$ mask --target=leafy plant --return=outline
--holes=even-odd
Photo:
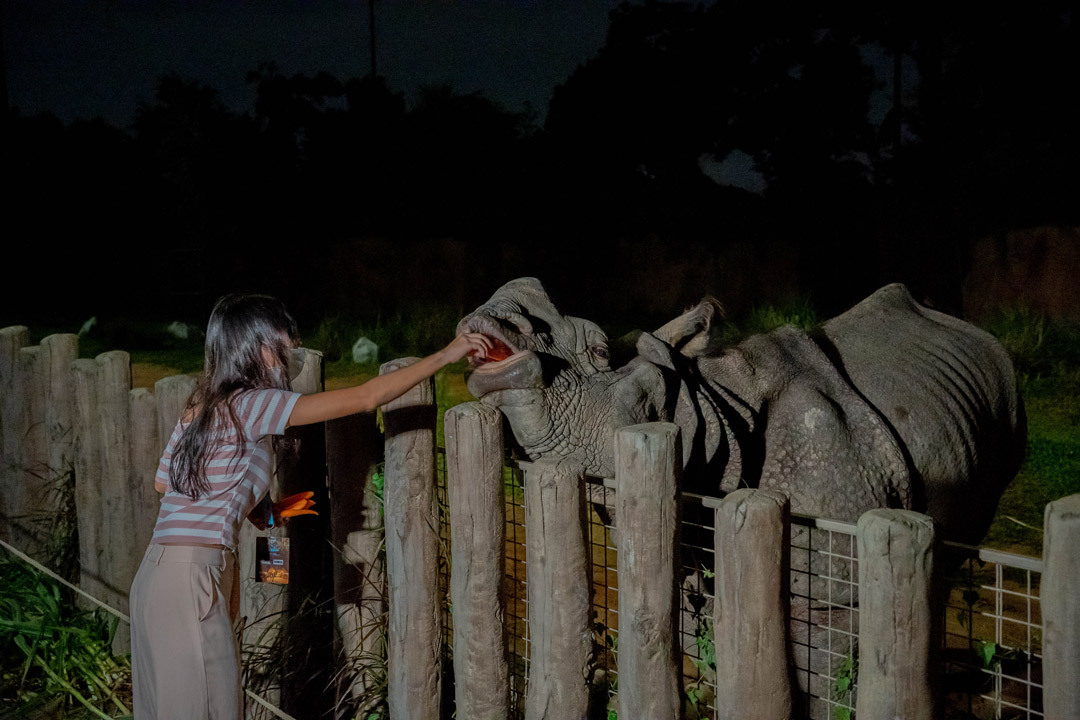
[[[834,702],[846,702],[847,705],[851,704],[851,695],[856,685],[858,674],[858,656],[856,652],[846,656],[837,669],[833,679],[832,698]],[[851,720],[854,716],[854,712],[847,706],[838,706],[833,708],[835,720]]]
[[[2,640],[0,686],[4,699],[13,699],[25,708],[45,704],[60,718],[72,712],[90,712],[94,717],[109,718],[118,713],[130,716],[130,660],[125,656],[115,657],[110,649],[120,620],[99,610],[89,611],[78,609],[59,583],[14,559],[3,557],[0,561],[0,636]]]

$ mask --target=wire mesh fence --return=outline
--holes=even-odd
[[[946,561],[949,568],[943,620],[943,654],[946,685],[946,711],[949,718],[1042,718],[1042,624],[1040,594],[1043,567],[1041,560],[1013,554],[952,544],[946,544]]]
[[[1040,587],[1042,563],[1034,558],[947,544],[945,563],[951,569],[946,578],[943,631],[946,719],[1042,718]],[[855,717],[858,673],[858,563],[854,524],[793,515],[791,527],[791,638],[797,697],[796,716],[813,720],[841,720]],[[678,628],[686,718],[694,720],[717,717],[713,628],[714,511],[719,499],[683,494],[680,538],[682,566]],[[613,711],[618,690],[619,598],[614,480],[588,479],[587,542],[592,588],[596,672],[594,702],[607,702]],[[524,718],[530,651],[527,595],[524,472],[509,459],[503,473],[506,512],[505,575],[507,637],[511,692],[510,718]],[[439,461],[441,536],[449,549],[449,514],[445,510],[445,462]],[[447,593],[444,630],[447,642],[452,644],[452,621]]]

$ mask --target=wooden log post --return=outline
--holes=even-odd
[[[617,568],[619,581],[619,716],[678,720],[682,714],[681,668],[677,660],[677,615],[678,603],[676,575],[678,571],[678,488],[682,465],[681,439],[678,426],[671,423],[651,423],[620,428],[615,435],[616,515],[619,523]]]
[[[454,564],[451,580],[451,599],[454,610],[454,665],[457,717],[461,720],[503,720],[509,716],[510,698],[505,622],[506,608],[503,586],[505,547],[505,496],[502,476],[503,456],[502,415],[497,409],[474,402],[452,407],[445,415],[448,490],[451,520],[451,552]]]
[[[175,375],[160,379],[155,382],[153,391],[157,412],[157,454],[160,458],[198,382],[194,377],[187,375]]]
[[[297,717],[309,714],[312,708],[325,705],[326,689],[332,685],[334,673],[333,618],[330,613],[312,612],[312,608],[328,608],[333,601],[333,552],[327,542],[330,532],[331,515],[328,490],[325,423],[317,423],[288,428],[285,439],[296,444],[293,448],[279,454],[276,461],[280,488],[274,499],[312,490],[317,515],[301,516],[287,521],[283,529],[290,542],[289,584],[287,588],[286,615],[289,619],[287,644],[307,648],[304,654],[290,654],[283,666],[284,677],[306,677],[306,683],[284,683],[281,695],[281,707]],[[290,371],[293,391],[306,395],[323,391],[325,386],[323,356],[321,352],[307,348],[291,350]]]
[[[92,596],[103,599],[102,577],[103,571],[99,549],[102,545],[101,498],[102,431],[98,408],[100,365],[93,359],[79,359],[71,363],[75,398],[73,422],[75,427],[75,495],[79,537],[80,587]]]
[[[292,544],[293,529],[278,527],[261,531],[245,520],[242,524],[238,544],[238,569],[240,584],[241,645],[248,649],[265,649],[272,646],[292,617],[289,606],[290,589],[304,584],[292,574],[299,569],[297,576],[305,576],[310,568],[299,566],[310,562],[318,572],[319,562],[290,544],[290,585],[257,582],[256,538],[270,535],[287,536]],[[283,679],[286,672],[292,669],[279,662],[280,658],[269,658],[264,662],[255,664],[250,668],[253,678],[247,687],[275,706],[292,705],[297,701],[287,692],[282,692]],[[322,353],[304,348],[292,351],[290,374],[294,391],[305,395],[321,391],[323,386]],[[292,459],[293,468],[282,468],[283,458],[274,459],[269,492],[270,498],[279,499],[286,495],[293,479],[286,477],[302,460]],[[304,487],[324,494],[316,500],[317,510],[326,511],[325,481],[321,480],[318,487]],[[324,459],[324,449],[313,446],[306,449],[301,443],[299,455],[314,451],[321,463]],[[249,702],[247,717],[262,717],[261,711]]]
[[[52,517],[56,504],[54,495],[55,481],[50,471],[48,445],[45,429],[46,388],[48,380],[47,365],[48,359],[40,346],[30,346],[19,349],[15,383],[23,398],[17,467],[18,480],[9,499],[14,544],[36,560],[47,560],[48,532],[48,519]]]
[[[934,627],[933,592],[935,527],[932,518],[909,510],[878,509],[865,512],[857,522],[857,546],[859,562],[859,649],[860,661],[856,713],[858,717],[928,720],[937,716],[937,689],[934,685],[933,656]]]
[[[326,423],[326,443],[332,544],[342,552],[335,554],[333,567],[339,671],[335,688],[338,699],[371,700],[358,709],[361,717],[377,703],[374,666],[385,666],[385,566],[381,552],[384,539],[381,491],[376,489],[374,479],[376,468],[383,456],[383,439],[377,425],[375,413],[360,413]]]
[[[1076,553],[1080,545],[1080,493],[1050,503],[1046,506],[1044,522],[1045,533],[1043,554],[1044,572],[1041,589],[1041,599],[1043,623],[1043,704],[1046,720],[1063,720],[1080,717],[1080,685],[1077,674],[1080,669],[1080,554]]]
[[[580,469],[541,460],[527,467],[525,475],[527,586],[531,655],[526,706],[526,720],[583,720],[588,714],[589,686],[593,653],[590,587],[587,564],[584,476]]]
[[[133,546],[141,552],[149,543],[160,509],[160,495],[155,491],[154,483],[160,456],[158,449],[159,432],[158,427],[158,411],[156,397],[146,388],[131,389],[129,396],[130,440],[128,485],[131,498],[132,516],[130,520]]]
[[[790,517],[789,501],[784,494],[767,490],[739,489],[727,495],[715,512],[715,600],[713,610],[718,718],[770,717],[780,719],[793,717],[793,687],[789,649],[789,577],[790,549],[788,544]]]
[[[96,361],[100,368],[98,398],[101,446],[100,518],[102,530],[102,544],[100,549],[103,575],[101,581],[107,593],[102,599],[123,612],[128,613],[128,592],[145,549],[132,542],[133,501],[129,480],[130,427],[129,410],[131,383],[130,358],[127,352],[116,350],[97,355]]]
[[[47,375],[45,382],[45,403],[44,414],[46,441],[48,448],[48,465],[52,476],[59,478],[69,478],[73,469],[74,443],[73,414],[73,377],[71,371],[71,363],[78,358],[79,349],[78,336],[74,334],[55,334],[45,337],[41,342],[42,353],[46,356],[43,368]]]
[[[19,351],[29,343],[28,328],[24,326],[11,326],[0,329],[0,539],[9,542],[13,540],[10,516],[15,514],[16,505],[12,500],[21,495],[21,474],[19,462],[21,440],[24,429],[23,425],[25,396],[22,387],[17,381]]]
[[[438,517],[435,470],[435,441],[436,413],[433,382],[429,378],[382,408],[385,431],[385,483],[384,487],[387,573],[389,608],[388,633],[388,701],[390,717],[414,720],[435,720],[439,718],[441,695],[441,649],[440,604],[438,588]],[[404,358],[382,364],[380,373],[385,374],[417,362],[417,358]]]

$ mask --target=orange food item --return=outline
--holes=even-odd
[[[513,352],[506,344],[495,338],[491,338],[493,345],[486,355],[486,359],[490,361],[497,362],[505,359],[511,356]]]
[[[310,509],[296,509],[292,510],[286,510],[281,512],[281,518],[287,518],[294,517],[300,515],[318,515],[318,512]]]

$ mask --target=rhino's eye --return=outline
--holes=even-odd
[[[591,353],[596,357],[603,360],[607,360],[610,358],[610,354],[608,348],[604,346],[600,345],[594,345],[589,348]]]

